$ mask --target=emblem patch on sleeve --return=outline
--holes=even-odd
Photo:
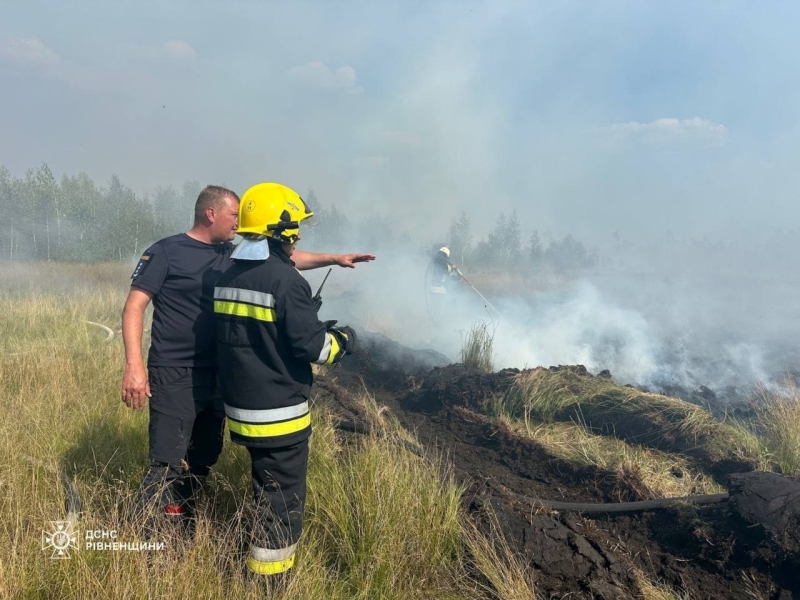
[[[153,253],[149,251],[145,251],[141,257],[138,263],[131,276],[131,279],[135,280],[138,276],[142,274],[150,263]]]

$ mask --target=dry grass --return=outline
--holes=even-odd
[[[553,456],[579,466],[589,466],[613,473],[625,489],[635,492],[637,499],[646,499],[720,493],[725,490],[708,475],[698,469],[685,457],[627,443],[612,437],[606,437],[593,434],[581,425],[572,423],[537,423],[527,420],[521,423],[509,419],[509,426],[521,431],[541,445]]]
[[[753,403],[754,417],[748,422],[738,422],[739,429],[756,438],[760,453],[768,468],[789,476],[800,476],[800,394],[794,382],[790,380],[785,382],[780,390],[772,391],[762,388],[757,402]]]
[[[246,451],[227,442],[220,460],[209,479],[207,494],[199,506],[197,534],[191,542],[164,534],[165,550],[153,552],[77,550],[69,560],[52,560],[42,546],[42,531],[64,516],[64,492],[51,472],[27,463],[20,450],[50,465],[66,465],[78,487],[84,507],[78,533],[94,529],[117,530],[119,542],[140,542],[139,525],[128,518],[128,509],[145,469],[147,454],[147,415],[127,409],[118,399],[124,359],[121,339],[105,342],[103,330],[84,324],[87,319],[116,329],[127,286],[109,284],[105,266],[93,274],[81,274],[85,269],[45,266],[33,269],[45,273],[40,292],[18,283],[12,292],[0,293],[4,335],[0,337],[0,452],[8,458],[0,463],[0,598],[75,598],[100,597],[181,598],[264,598],[264,589],[243,576],[243,549],[247,548],[251,505],[249,462]],[[307,522],[290,587],[276,598],[387,598],[482,598],[503,596],[483,583],[494,575],[482,575],[494,562],[475,564],[471,556],[476,539],[466,530],[460,506],[461,490],[435,460],[416,457],[387,413],[368,398],[363,399],[372,416],[374,433],[345,445],[336,439],[330,416],[316,410],[311,445]],[[513,572],[501,584],[514,587]]]
[[[536,587],[532,571],[524,559],[513,551],[503,535],[496,516],[492,513],[489,517],[491,529],[488,535],[482,532],[471,522],[464,524],[463,534],[469,548],[474,570],[482,574],[488,583],[485,587],[492,597],[498,600],[536,600]]]
[[[664,583],[651,581],[643,572],[634,569],[634,575],[641,594],[644,600],[689,600],[690,596],[684,592],[679,592]]]
[[[674,452],[683,453],[713,462],[732,459],[755,463],[760,459],[757,439],[745,430],[719,421],[705,408],[684,401],[619,385],[608,379],[581,375],[568,370],[552,371],[540,368],[520,374],[504,402],[505,410],[512,417],[547,422],[571,420],[585,425],[594,433],[618,437],[627,441]]]

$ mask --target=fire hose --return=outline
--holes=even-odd
[[[535,508],[545,508],[553,510],[585,513],[592,514],[606,514],[640,512],[659,509],[664,509],[683,504],[691,504],[699,506],[722,503],[729,501],[729,494],[725,493],[663,498],[639,501],[603,503],[577,503],[543,499],[509,492],[514,498]],[[374,433],[371,428],[351,421],[342,421],[337,424],[336,428],[347,432],[368,435]],[[412,444],[403,440],[403,445],[411,452],[420,457],[424,457],[423,452]]]
[[[455,271],[464,282],[485,302],[486,306],[490,308],[497,314],[498,318],[502,319],[504,317],[502,315],[486,298],[466,277],[458,268],[459,267],[454,267]]]
[[[497,316],[499,319],[503,319],[503,316],[488,300],[469,280],[460,270],[457,266],[452,267],[461,280],[471,288],[481,299],[484,303],[486,307],[490,308]],[[434,270],[435,260],[432,260],[430,263],[426,273],[426,295],[425,295],[427,307],[429,314],[432,312],[429,298],[428,289],[430,289],[433,270]]]
[[[99,323],[94,322],[90,321],[84,321],[88,324],[96,326],[101,328],[105,331],[106,335],[106,341],[113,339],[114,335],[114,331],[108,327]]]
[[[673,506],[683,504],[706,505],[721,503],[729,500],[728,493],[663,498],[639,501],[607,503],[576,503],[548,500],[513,494],[517,498],[536,507],[548,508],[554,510],[588,513],[616,513],[639,512],[656,509],[669,508]]]

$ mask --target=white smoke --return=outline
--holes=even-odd
[[[729,301],[728,288],[709,280],[705,286],[685,282],[680,285],[666,273],[663,278],[642,276],[641,272],[585,273],[572,279],[562,278],[536,289],[536,278],[519,275],[532,289],[523,293],[499,293],[503,286],[486,284],[483,292],[500,317],[468,285],[460,284],[449,294],[446,312],[432,319],[426,302],[425,275],[431,256],[405,248],[381,252],[376,263],[361,266],[355,271],[336,271],[328,286],[322,317],[339,319],[385,335],[409,347],[435,349],[454,362],[459,360],[464,334],[477,324],[486,323],[494,336],[494,368],[524,368],[580,363],[593,373],[608,369],[618,383],[631,384],[665,392],[679,387],[689,391],[705,386],[721,393],[779,379],[792,367],[792,357],[777,338],[754,335],[760,328],[751,324],[746,311]],[[324,273],[306,273],[314,286]]]

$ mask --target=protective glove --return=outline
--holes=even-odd
[[[339,327],[335,326],[336,321],[327,321],[326,325],[328,333],[335,335],[340,346],[344,350],[345,354],[354,354],[357,346],[357,338],[354,328],[347,326],[343,326]]]
[[[340,328],[340,333],[346,336],[347,340],[345,346],[346,353],[350,354],[354,354],[358,347],[358,343],[357,336],[355,331],[352,327],[348,326],[344,326]]]

